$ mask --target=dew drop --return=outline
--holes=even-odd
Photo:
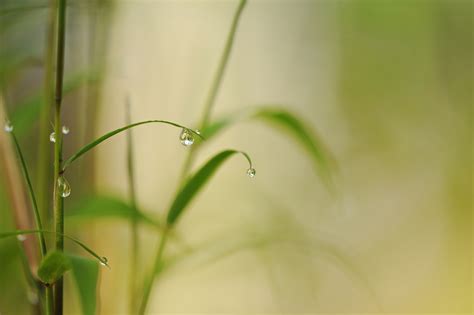
[[[197,129],[195,131],[196,134],[201,135],[201,131]]]
[[[66,126],[62,126],[62,133],[65,135],[69,134],[70,130],[69,127]]]
[[[4,130],[9,133],[11,133],[13,130],[14,129],[12,123],[10,121],[6,121],[4,126]]]
[[[106,266],[108,261],[109,260],[105,257],[101,257],[100,263],[102,266]]]
[[[52,132],[49,137],[50,142],[55,143],[56,141],[56,136],[55,132]]]
[[[247,170],[247,174],[250,178],[254,178],[256,175],[256,170],[254,168],[250,168]]]
[[[26,240],[26,236],[22,234],[20,234],[16,236],[19,241],[22,242]]]
[[[60,196],[64,198],[68,197],[71,193],[71,189],[70,185],[66,179],[62,176],[61,175],[58,179],[57,187],[59,192]]]
[[[37,293],[33,291],[28,291],[27,294],[28,301],[33,305],[37,305],[39,302],[39,298]]]
[[[194,142],[194,138],[192,134],[188,129],[184,128],[183,128],[181,132],[180,137],[181,144],[187,147],[191,146]]]

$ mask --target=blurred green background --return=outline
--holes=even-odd
[[[337,163],[337,193],[330,193],[314,170],[311,159],[289,137],[256,122],[245,122],[228,129],[201,150],[195,167],[223,148],[239,148],[252,154],[258,177],[248,180],[241,159],[231,160],[211,181],[178,226],[178,232],[192,250],[165,272],[154,287],[149,313],[221,313],[244,314],[273,313],[421,313],[472,314],[472,208],[473,2],[468,0],[249,0],[243,13],[213,117],[217,117],[256,105],[278,105],[298,115],[319,135]],[[237,2],[213,0],[191,1],[132,0],[128,1],[70,0],[68,8],[66,64],[65,76],[68,90],[63,108],[65,122],[72,129],[64,148],[66,157],[95,137],[125,124],[125,99],[130,97],[132,120],[165,119],[193,126],[199,120],[204,100],[225,41]],[[0,0],[0,94],[15,126],[35,179],[38,119],[42,86],[44,47],[47,22],[47,0]],[[133,132],[139,206],[152,216],[162,218],[178,183],[178,176],[186,149],[179,144],[177,129],[144,125]],[[100,220],[66,220],[66,230],[108,257],[112,270],[101,269],[98,314],[127,314],[129,235],[128,223],[118,217]],[[71,199],[66,201],[66,212],[92,194],[104,194],[127,202],[126,140],[123,135],[102,145],[93,156],[77,164],[68,176],[72,187]],[[0,240],[0,314],[28,314],[29,306],[17,240]],[[0,180],[0,231],[9,231],[15,228],[4,180]],[[151,265],[158,237],[145,225],[141,230],[143,270]],[[67,314],[80,314],[75,288],[66,275]],[[168,254],[178,253],[178,248],[171,247]]]

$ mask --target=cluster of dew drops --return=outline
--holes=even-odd
[[[189,147],[193,145],[195,140],[194,139],[193,132],[187,128],[183,128],[180,134],[179,138],[182,145],[186,147]],[[247,174],[250,178],[254,178],[256,175],[256,171],[253,167],[249,167],[251,168],[247,169]],[[200,131],[195,129],[194,133],[200,135]]]

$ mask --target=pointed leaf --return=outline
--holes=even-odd
[[[82,308],[83,315],[94,315],[96,310],[97,298],[97,287],[99,272],[99,266],[97,262],[93,260],[82,257],[69,254],[66,254],[71,263],[74,280],[77,286]]]
[[[231,156],[237,153],[243,154],[248,161],[250,168],[252,168],[252,163],[249,156],[245,153],[241,151],[231,150],[226,150],[219,153],[212,158],[193,175],[189,178],[178,193],[171,206],[167,218],[167,223],[170,225],[174,224],[190,202],[197,194],[222,164],[225,161]]]
[[[104,141],[117,134],[126,130],[140,125],[152,123],[158,123],[171,125],[177,127],[186,129],[193,133],[198,137],[203,138],[200,134],[191,129],[178,124],[173,122],[162,120],[147,120],[149,121],[144,121],[132,124],[126,126],[112,131],[100,137],[88,144],[83,147],[77,152],[67,160],[64,162],[62,170],[64,172],[67,167],[74,161],[90,150]]]
[[[47,284],[51,284],[55,282],[62,277],[65,272],[71,269],[71,263],[69,259],[61,252],[57,251],[52,251],[47,254],[42,260],[40,265],[38,269],[38,276],[42,282]]]

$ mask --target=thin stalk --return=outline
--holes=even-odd
[[[232,24],[216,72],[204,104],[203,114],[199,126],[202,131],[209,123],[211,112],[215,102],[216,96],[221,85],[224,73],[230,54],[233,44],[239,20],[246,3],[246,0],[240,0],[239,4],[233,18]],[[171,227],[167,226],[164,230],[158,249],[157,255],[154,262],[152,273],[144,280],[146,281],[142,300],[139,311],[140,315],[144,314],[147,306],[152,287],[157,275],[157,270],[160,266],[167,238],[168,232]],[[197,145],[191,149],[185,159],[181,173],[179,185],[182,185],[189,172],[194,159],[197,148]],[[176,193],[180,193],[178,189]]]
[[[214,106],[217,94],[222,83],[223,77],[229,58],[232,49],[239,20],[246,3],[246,0],[241,0],[234,15],[230,30],[228,34],[226,42],[219,63],[209,90],[203,106],[203,112],[199,125],[200,130],[204,130],[207,126],[209,122],[211,113]],[[197,151],[198,145],[190,149],[186,157],[180,176],[181,181],[184,180],[190,169],[194,160],[196,149]]]
[[[41,217],[45,218],[49,217],[47,192],[48,182],[48,176],[50,164],[49,152],[50,152],[49,138],[50,128],[50,115],[54,100],[53,80],[54,68],[55,36],[56,14],[55,5],[54,7],[55,0],[50,0],[49,19],[47,29],[46,50],[44,60],[44,81],[43,102],[40,114],[38,149],[37,172],[37,188],[38,204]]]
[[[130,260],[129,283],[129,313],[133,314],[135,310],[136,300],[136,293],[138,265],[139,249],[138,245],[139,241],[137,216],[135,215],[131,217],[130,225],[131,233],[131,253]],[[135,181],[133,147],[132,130],[130,129],[127,133],[127,168],[129,188],[130,202],[133,209],[137,211],[136,185]],[[126,123],[127,125],[131,124],[130,102],[127,98],[126,109]]]
[[[58,180],[61,175],[62,153],[61,113],[64,67],[66,15],[66,0],[59,0],[58,4],[57,35],[56,62],[55,102],[54,130],[56,138],[54,149],[54,189],[53,204],[56,238],[56,250],[63,251],[64,247],[64,217],[63,200],[58,189]],[[63,315],[63,279],[61,278],[55,283],[55,315]]]
[[[153,285],[155,277],[157,273],[161,266],[162,262],[163,255],[169,232],[169,228],[167,226],[163,231],[160,242],[158,248],[157,254],[155,258],[154,263],[149,276],[145,280],[145,284],[143,293],[143,297],[140,305],[138,315],[144,315],[145,313]]]

